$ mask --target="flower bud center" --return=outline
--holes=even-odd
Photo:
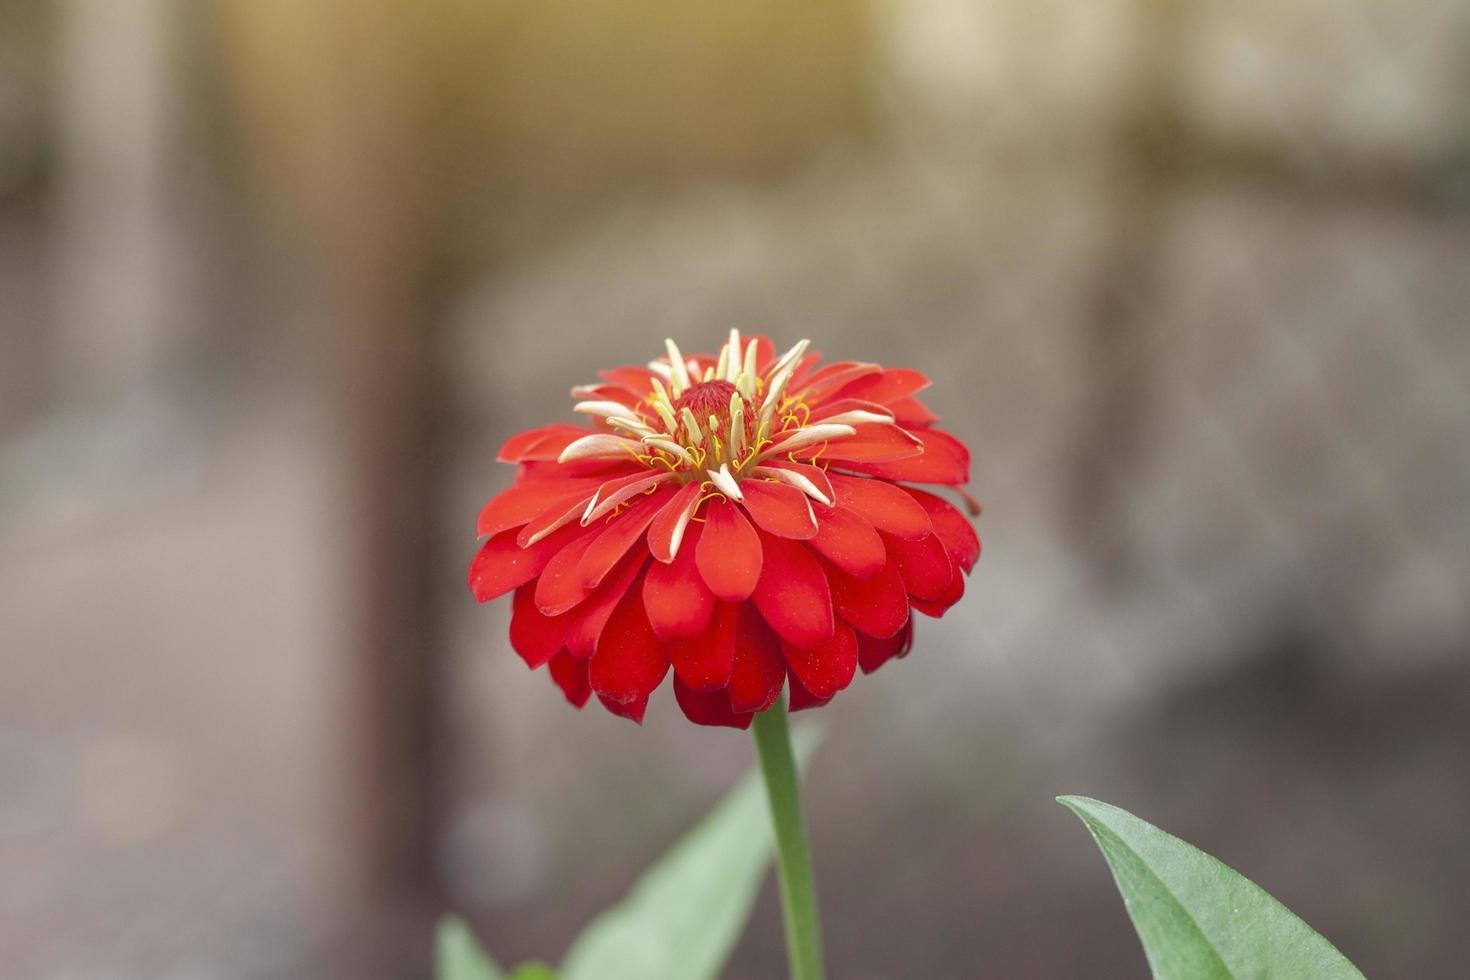
[[[674,403],[674,409],[677,416],[685,407],[690,410],[696,419],[702,423],[712,415],[723,427],[729,424],[731,399],[737,392],[736,386],[727,380],[712,380],[692,384]]]

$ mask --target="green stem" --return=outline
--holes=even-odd
[[[772,816],[791,976],[792,980],[821,980],[824,971],[813,873],[800,802],[797,771],[791,745],[785,701],[783,696],[770,709],[754,717],[753,730]]]

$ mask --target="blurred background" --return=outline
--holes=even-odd
[[[1147,969],[1100,855],[1054,794],[1088,794],[1125,806],[1236,865],[1331,938],[1372,977],[1462,976],[1470,786],[1470,4],[1448,0],[819,0],[711,5],[649,0],[212,0],[0,0],[0,950],[16,980],[222,980],[427,977],[430,924],[442,910],[462,912],[501,959],[551,958],[753,762],[748,736],[688,727],[665,689],[641,729],[594,709],[578,714],[508,649],[506,604],[477,607],[463,585],[478,507],[511,479],[493,453],[510,432],[570,417],[567,390],[605,366],[647,361],[671,335],[687,350],[713,350],[731,327],[929,373],[932,405],[973,449],[985,552],[961,607],[921,628],[916,652],[836,700],[808,796],[834,978],[1142,977]],[[784,970],[777,901],[770,885],[727,976],[773,978]]]

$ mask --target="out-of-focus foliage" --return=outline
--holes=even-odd
[[[502,980],[504,974],[476,942],[467,923],[456,917],[446,917],[439,925],[437,932],[435,980]]]
[[[757,772],[744,777],[695,829],[643,874],[623,900],[593,921],[573,943],[560,976],[563,980],[702,980],[719,975],[749,916],[769,862],[772,841],[765,792]],[[480,950],[462,921],[450,917],[439,926],[438,980],[498,980],[501,975]],[[817,728],[805,725],[792,733],[799,766],[804,766],[821,738]],[[552,970],[534,962],[518,968],[511,980],[535,980],[559,976]]]

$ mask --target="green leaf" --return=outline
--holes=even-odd
[[[1058,797],[1083,820],[1104,854],[1146,952],[1155,980],[1362,980],[1363,976],[1335,947],[1262,889],[1209,855],[1114,806],[1079,796]]]
[[[744,927],[770,860],[772,843],[770,821],[764,789],[758,772],[747,775],[694,830],[681,840],[656,864],[648,869],[620,903],[603,913],[574,941],[562,969],[563,980],[706,980],[717,976]],[[799,764],[809,757],[820,738],[814,729],[804,725],[793,734]]]
[[[520,965],[511,976],[509,980],[558,980],[558,975],[552,968],[541,962],[529,962]]]
[[[436,980],[503,980],[503,973],[479,946],[467,924],[457,917],[447,916],[440,920],[436,938]]]

